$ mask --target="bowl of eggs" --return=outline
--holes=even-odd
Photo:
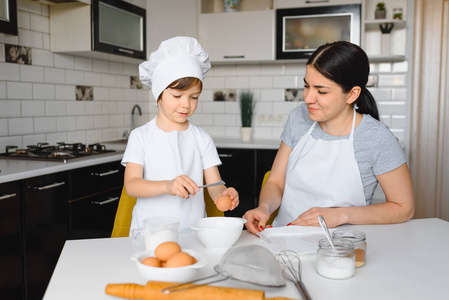
[[[185,282],[190,281],[196,278],[200,270],[208,264],[207,259],[197,252],[189,249],[183,249],[175,242],[164,242],[157,246],[154,251],[144,251],[133,254],[130,258],[137,263],[136,264],[138,271],[145,280],[151,280],[177,282]]]
[[[189,227],[193,230],[196,231],[198,238],[206,248],[214,250],[224,250],[232,247],[239,238],[243,230],[243,226],[247,220],[242,218],[232,217],[207,217],[196,221]]]

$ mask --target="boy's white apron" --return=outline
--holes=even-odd
[[[153,130],[150,134],[157,135],[147,139],[149,142],[147,151],[145,153],[145,165],[143,177],[149,180],[171,180],[182,174],[186,174],[199,185],[203,183],[203,166],[200,152],[191,136],[192,135],[191,128],[185,131],[177,131],[165,132],[159,129]],[[180,232],[189,231],[189,226],[195,221],[201,218],[205,217],[205,206],[203,192],[201,189],[195,196],[191,196],[187,199],[165,194],[149,198],[138,198],[133,211],[133,215],[130,233],[134,229],[143,227],[143,219],[154,216],[175,216],[180,218]]]

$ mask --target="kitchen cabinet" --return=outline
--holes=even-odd
[[[264,10],[262,11],[246,11],[231,13],[214,13],[200,14],[198,22],[198,39],[202,46],[208,51],[211,62],[227,62],[250,61],[267,61],[274,60],[274,10]]]
[[[116,212],[123,185],[124,172],[124,168],[118,160],[117,162],[108,163],[77,169],[70,172],[69,219],[69,239],[99,238],[110,237],[112,230]]]
[[[0,253],[0,292],[3,299],[24,299],[25,296],[23,264],[23,253],[21,215],[21,200],[20,181],[0,184],[0,238],[1,242]]]
[[[96,1],[92,0],[92,5],[80,2],[73,2],[50,6],[50,50],[54,52],[88,57],[97,59],[114,61],[135,64],[141,63],[146,57],[146,10],[138,5],[131,4],[127,1]]]
[[[232,211],[225,212],[225,216],[229,216],[240,217],[244,215],[246,211],[257,207],[260,190],[263,178],[266,172],[270,170],[276,154],[278,150],[260,149],[244,149],[222,148],[218,148],[218,152],[222,163],[219,167],[220,175],[225,182],[227,187],[233,187],[238,191],[240,202],[238,207]]]
[[[54,173],[2,183],[0,185],[0,237],[1,241],[0,254],[0,292],[3,299],[42,299],[65,242],[70,238],[87,238],[110,237],[118,202],[123,184],[124,169],[118,160],[106,163],[75,169],[69,169]]]
[[[216,0],[198,0],[198,39],[204,48],[208,51],[211,62],[220,64],[240,62],[244,63],[259,62],[275,62],[275,28],[275,9],[323,6],[355,4],[362,4],[361,21],[361,46],[367,53],[371,61],[379,62],[386,61],[405,61],[407,32],[406,17],[407,0],[395,0],[387,3],[387,20],[374,20],[374,10],[378,1],[372,0],[330,0],[326,1],[316,0],[267,0],[259,1],[255,0],[241,1],[239,11],[227,13],[223,12],[223,2]],[[391,23],[395,25],[391,35],[391,53],[385,54],[381,52],[381,32],[378,24]],[[403,9],[403,20],[392,20],[392,11],[395,6]],[[285,63],[285,60],[279,60],[279,63]]]
[[[42,299],[46,288],[55,267],[64,244],[68,237],[67,226],[68,219],[67,215],[68,175],[66,172],[52,174],[26,179],[22,181],[23,220],[24,256],[25,271],[26,299]]]

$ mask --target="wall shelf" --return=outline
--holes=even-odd
[[[364,21],[365,27],[366,29],[370,29],[379,28],[379,25],[390,23],[394,24],[394,27],[397,28],[403,28],[406,26],[406,22],[405,20],[387,19],[379,19],[377,20],[370,20]]]

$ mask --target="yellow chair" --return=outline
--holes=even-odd
[[[112,233],[110,237],[125,237],[129,236],[130,224],[131,226],[132,211],[136,203],[137,198],[132,197],[127,194],[124,185],[123,187],[116,214]],[[204,189],[204,197],[206,208],[207,217],[218,216],[224,217],[224,213],[218,210],[206,189]]]
[[[279,209],[279,208],[272,213],[269,219],[266,224],[267,225],[271,225],[278,213]],[[267,171],[264,176],[261,188],[263,187],[267,180],[269,176],[271,171]]]

